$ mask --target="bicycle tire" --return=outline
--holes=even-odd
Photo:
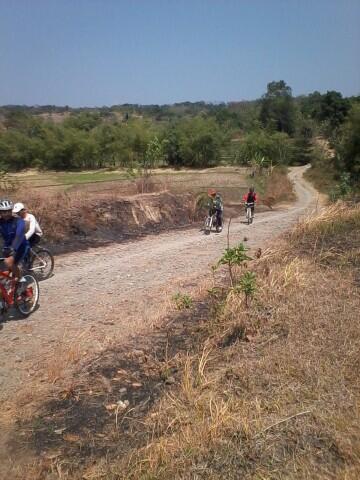
[[[18,284],[14,295],[15,301],[15,305],[19,313],[24,317],[28,317],[32,313],[33,313],[37,306],[39,301],[39,294],[40,296],[39,286],[38,282],[35,276],[26,273],[23,277],[24,281]]]
[[[211,231],[211,217],[207,217],[205,220],[205,224],[204,233],[207,235],[209,235]]]
[[[49,278],[53,272],[54,268],[54,257],[48,249],[44,248],[33,250],[33,257],[30,265],[28,269],[31,273],[33,275],[40,281],[45,280]]]

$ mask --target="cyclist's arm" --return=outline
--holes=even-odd
[[[30,222],[30,225],[28,230],[25,235],[26,240],[30,240],[28,239],[35,233],[36,227],[36,220],[34,216],[33,215],[29,215],[28,217]]]
[[[16,232],[14,239],[11,245],[11,247],[15,252],[20,246],[25,238],[25,221],[21,219],[18,219],[17,223]]]

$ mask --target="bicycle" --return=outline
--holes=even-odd
[[[26,271],[31,272],[39,281],[48,279],[51,275],[53,271],[54,267],[54,257],[48,249],[42,247],[38,248],[31,246],[23,262],[24,267]]]
[[[0,314],[3,315],[10,307],[14,306],[23,317],[26,317],[33,313],[37,306],[39,301],[39,287],[37,279],[33,275],[27,274],[23,275],[20,281],[15,279],[8,270],[0,270]],[[5,258],[0,258],[1,263]]]
[[[206,234],[210,234],[211,231],[214,226],[215,226],[216,232],[218,232],[218,233],[222,231],[222,228],[219,224],[218,226],[218,221],[217,212],[216,212],[211,215],[210,214],[205,218],[204,227],[204,233]]]
[[[249,203],[245,202],[246,216],[248,226],[249,225],[252,223],[253,223],[254,215],[254,202]]]

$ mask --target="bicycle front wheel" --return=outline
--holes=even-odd
[[[54,259],[52,255],[49,250],[44,248],[33,251],[33,256],[31,264],[29,271],[39,280],[44,280],[50,277],[53,271],[54,267]]]
[[[205,221],[204,229],[204,233],[207,235],[210,234],[211,228],[211,218],[209,217],[207,217]]]
[[[15,293],[15,305],[20,314],[24,317],[29,316],[36,308],[38,304],[39,300],[39,287],[37,279],[32,275],[27,274],[22,277],[22,281],[18,283]]]

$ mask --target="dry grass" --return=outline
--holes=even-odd
[[[64,242],[77,242],[79,238],[93,242],[118,238],[121,234],[133,236],[149,229],[163,228],[185,224],[198,219],[197,214],[194,210],[194,198],[191,194],[175,195],[168,192],[148,193],[126,197],[115,189],[113,191],[102,193],[101,195],[88,192],[51,193],[43,191],[29,190],[26,194],[26,204],[29,210],[35,213],[45,233],[46,240],[51,243],[64,244]]]
[[[295,196],[292,184],[287,175],[286,171],[279,169],[275,169],[271,175],[264,174],[253,179],[249,179],[249,183],[254,183],[256,189],[259,193],[259,203],[271,208],[277,203],[282,202],[287,202],[295,200]]]
[[[232,294],[224,301],[209,325],[209,337],[199,349],[199,355],[180,355],[177,360],[181,373],[177,387],[162,398],[145,419],[142,428],[147,441],[144,447],[136,449],[119,459],[105,459],[87,469],[83,476],[86,480],[113,479],[249,479],[358,479],[360,474],[359,369],[360,334],[359,323],[360,299],[357,267],[347,262],[339,262],[322,265],[321,256],[354,234],[359,238],[359,207],[336,206],[300,223],[283,244],[265,254],[253,267],[258,275],[259,290],[250,310],[245,310],[242,301]],[[224,345],[224,335],[240,324],[245,334]],[[313,239],[322,234],[328,243],[320,250],[314,247]]]
[[[74,367],[80,360],[86,352],[81,347],[81,337],[87,334],[84,332],[76,338],[76,341],[66,341],[65,339],[52,351],[50,359],[46,362],[45,371],[49,382],[53,384],[60,380],[65,378],[68,374],[70,369]]]
[[[261,258],[247,265],[257,274],[258,291],[249,308],[245,307],[242,297],[234,291],[215,293],[213,287],[207,301],[212,304],[212,314],[199,322],[189,316],[194,329],[188,332],[193,341],[191,349],[178,350],[174,356],[166,347],[160,375],[175,375],[175,382],[165,389],[152,407],[141,415],[133,416],[135,406],[111,419],[111,429],[88,432],[86,441],[70,431],[63,442],[80,447],[61,450],[48,448],[40,463],[35,463],[26,471],[20,469],[13,478],[39,480],[130,480],[205,479],[214,480],[263,479],[356,480],[360,474],[360,403],[359,360],[360,342],[359,315],[360,307],[359,206],[337,205],[305,219],[274,248],[264,252]],[[70,386],[63,394],[71,397],[66,404],[71,417],[71,405],[77,402],[77,388]],[[203,295],[212,285],[205,282],[198,288],[198,295]],[[179,325],[169,324],[168,335],[169,342]],[[97,437],[107,437],[106,450]],[[82,455],[83,465],[72,457]],[[91,444],[94,455],[89,455],[87,448]],[[94,395],[90,399],[94,406],[98,397]],[[167,302],[166,311],[171,313],[171,305]],[[144,365],[152,368],[149,358]],[[159,381],[152,377],[150,386]]]

